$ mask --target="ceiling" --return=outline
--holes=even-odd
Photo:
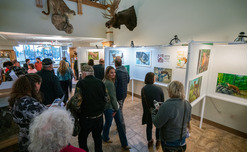
[[[58,44],[65,45],[72,44],[72,42],[83,43],[94,43],[101,42],[105,40],[104,38],[93,38],[79,37],[65,36],[47,35],[34,34],[16,33],[4,32],[0,32],[0,40],[16,41],[20,44]]]

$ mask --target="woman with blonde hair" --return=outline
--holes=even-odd
[[[189,127],[189,123],[191,118],[191,108],[192,108],[190,104],[186,99],[185,101],[184,87],[182,83],[178,81],[174,81],[169,84],[168,89],[168,94],[170,98],[165,102],[161,105],[159,109],[154,109],[152,113],[153,122],[154,124],[157,128],[162,128],[160,129],[161,141],[162,148],[164,152],[176,151],[181,152],[186,150],[187,127]]]
[[[71,68],[70,68],[68,63],[67,63],[63,60],[61,60],[59,64],[59,67],[57,71],[57,76],[60,82],[60,84],[65,95],[64,102],[65,104],[68,99],[68,89],[71,78],[72,72]]]
[[[108,92],[109,98],[109,102],[106,103],[104,112],[105,118],[105,123],[103,127],[103,129],[102,138],[104,142],[111,143],[113,142],[109,137],[110,128],[112,123],[113,118],[114,118],[116,123],[119,136],[121,144],[123,149],[127,150],[131,148],[131,147],[128,146],[128,143],[125,132],[124,131],[123,126],[121,122],[121,115],[117,101],[116,94],[116,90],[114,85],[116,73],[115,74],[115,70],[112,66],[108,66],[106,69],[105,74],[103,81],[105,85],[106,89],[107,94]]]
[[[9,100],[8,99],[10,107],[13,118],[13,119],[17,124],[19,127],[19,150],[20,152],[24,152],[28,151],[27,149],[30,143],[29,138],[29,133],[28,129],[31,122],[34,118],[43,112],[46,108],[43,104],[39,103],[41,102],[41,97],[38,92],[39,92],[40,87],[41,83],[41,78],[39,75],[31,73],[24,76],[19,77],[15,82],[12,88],[12,89]]]

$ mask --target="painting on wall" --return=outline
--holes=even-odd
[[[202,76],[199,77],[195,79],[190,81],[189,86],[190,87],[189,92],[189,102],[192,102],[199,97],[200,97],[201,88],[202,80]]]
[[[216,87],[216,91],[217,93],[221,93],[229,95],[234,96],[245,98],[247,98],[247,75],[227,74],[229,73],[218,73],[217,83]]]
[[[124,53],[122,51],[116,50],[110,50],[109,53],[109,63],[110,65],[114,65],[114,60],[117,59],[115,58],[119,56],[120,58],[121,56],[122,64],[124,64]]]
[[[156,82],[166,83],[170,83],[172,79],[172,69],[165,68],[155,67],[154,66],[154,70],[155,78]]]
[[[137,51],[136,54],[136,65],[143,66],[145,66],[150,67],[151,65],[151,51]]]
[[[130,75],[130,65],[124,65],[124,66]]]
[[[199,58],[198,63],[197,74],[201,73],[205,71],[207,71],[209,62],[210,54],[210,49],[201,49],[199,52],[199,56],[198,60]]]
[[[97,51],[98,52],[94,51],[96,52],[88,52],[88,60],[93,59],[95,61],[99,60],[99,52]]]
[[[177,51],[177,61],[176,66],[177,68],[181,68],[185,69],[186,68],[187,58],[187,51]]]
[[[87,65],[89,64],[87,63],[80,63],[80,66],[82,70],[82,66]]]
[[[170,61],[170,55],[164,55],[164,59],[163,57],[164,61],[164,62],[169,63]]]
[[[164,54],[158,54],[158,59],[157,57],[158,63],[163,63],[164,61],[163,57],[164,59]]]

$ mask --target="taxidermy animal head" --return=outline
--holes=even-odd
[[[52,6],[54,13],[52,15],[52,19],[51,19],[53,24],[56,28],[56,29],[60,31],[64,31],[69,34],[71,34],[73,31],[73,27],[69,22],[68,18],[68,14],[71,14],[76,15],[75,11],[74,11],[70,9],[69,8],[63,0],[47,0],[47,4],[48,12],[42,11],[43,14],[48,15],[50,14],[50,5]]]
[[[106,10],[110,14],[103,13],[103,17],[108,19],[110,20],[106,22],[105,25],[108,28],[112,27],[121,29],[120,28],[121,25],[125,25],[130,31],[134,31],[133,30],[137,25],[137,19],[135,11],[134,6],[132,6],[129,8],[125,10],[121,11],[117,13],[118,6],[121,0],[116,0],[112,1],[114,2],[110,1],[111,4],[106,5],[111,8]]]

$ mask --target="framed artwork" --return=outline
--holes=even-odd
[[[125,67],[129,74],[130,74],[130,65],[122,65]]]
[[[186,68],[187,58],[187,52],[185,51],[177,51],[177,61],[176,66],[177,68],[181,68],[185,69]]]
[[[210,54],[210,49],[201,49],[199,52],[199,58],[198,63],[197,74],[201,73],[205,71],[207,71],[209,62]]]
[[[154,70],[155,78],[156,82],[166,83],[170,83],[172,79],[172,69],[165,68],[155,67],[154,66]]]
[[[163,63],[164,61],[163,57],[164,59],[164,54],[158,54],[158,59],[157,57],[158,63]]]
[[[88,63],[80,63],[81,70],[83,65],[88,65]]]
[[[216,92],[238,97],[245,98],[247,99],[247,75],[227,74],[229,73],[218,73],[217,83],[216,88]]]
[[[136,51],[136,59],[135,61],[136,65],[141,66],[145,66],[150,67],[151,65],[151,51]]]
[[[116,50],[110,50],[109,53],[109,65],[114,65],[114,61],[117,56],[120,56],[122,61],[122,64],[124,64],[124,53],[122,51]]]
[[[190,87],[189,92],[189,102],[192,102],[199,97],[200,97],[201,88],[202,80],[202,76],[199,77],[195,79],[190,81],[189,86]]]
[[[88,60],[93,59],[95,61],[99,60],[99,52],[97,51],[93,51],[95,52],[88,52]]]

